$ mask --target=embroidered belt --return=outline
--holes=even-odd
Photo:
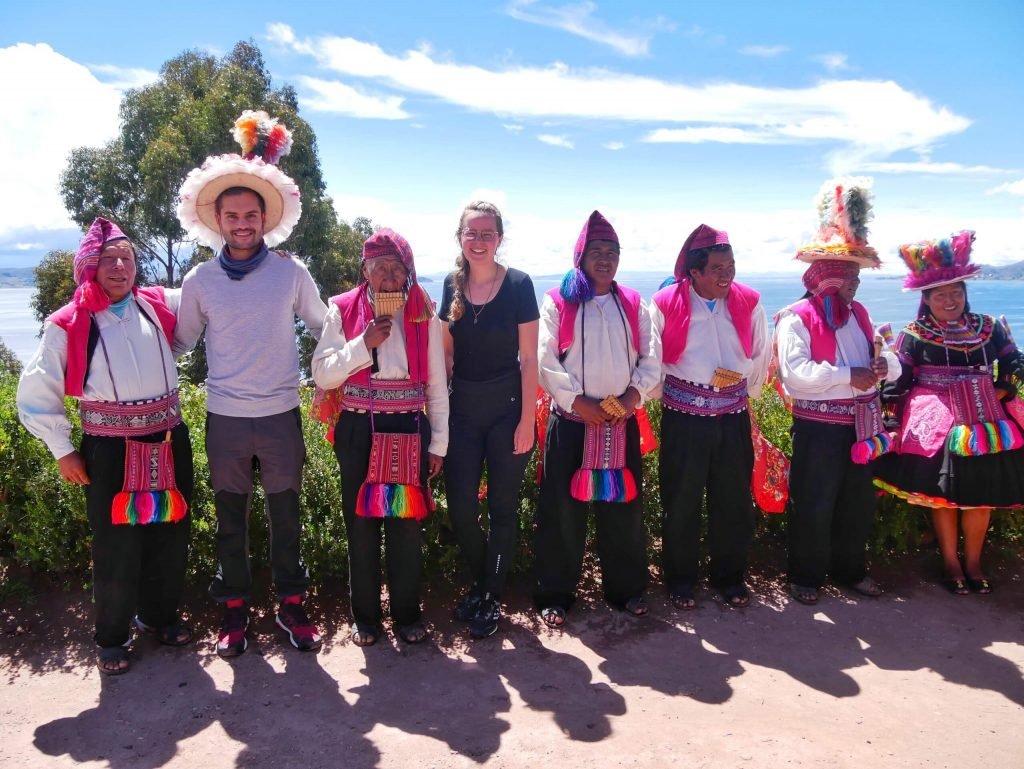
[[[992,374],[989,369],[982,367],[974,367],[958,366],[954,367],[921,365],[914,369],[915,385],[932,389],[944,389],[952,385],[966,380],[981,379],[986,378],[991,380]]]
[[[105,437],[139,437],[175,427],[182,422],[181,408],[177,389],[160,398],[130,402],[80,400],[79,405],[83,432],[90,435]]]
[[[345,410],[363,413],[371,409],[377,413],[404,413],[422,411],[425,405],[425,397],[420,387],[408,379],[398,380],[374,379],[370,386],[348,383],[342,386],[341,406]]]
[[[581,417],[573,412],[567,412],[556,406],[553,406],[551,410],[560,418],[562,418],[579,423],[587,424]],[[635,411],[626,416],[627,420],[635,417]]]
[[[848,399],[815,400],[793,399],[792,404],[792,416],[823,423],[842,425],[855,425],[859,403],[862,407],[879,398],[876,393],[868,393],[857,397]]]
[[[664,381],[662,402],[664,406],[680,412],[701,416],[718,416],[745,411],[747,407],[748,392],[745,379],[734,385],[716,388],[687,381],[668,375]]]

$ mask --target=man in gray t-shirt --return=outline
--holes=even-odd
[[[174,346],[178,354],[192,348],[205,329],[208,364],[206,444],[218,523],[216,540],[219,569],[210,586],[210,595],[226,608],[217,646],[218,655],[229,658],[245,652],[252,584],[248,548],[248,519],[255,467],[259,468],[270,523],[272,576],[280,604],[275,620],[296,648],[313,651],[321,646],[321,636],[306,614],[302,603],[310,578],[300,556],[299,499],[304,452],[298,394],[299,371],[294,329],[296,315],[318,339],[327,310],[305,265],[293,255],[268,249],[288,237],[301,212],[295,183],[264,159],[226,155],[212,158],[189,175],[182,187],[178,215],[189,234],[218,251],[216,258],[193,268],[184,279]],[[263,113],[245,113],[262,128],[283,129]]]

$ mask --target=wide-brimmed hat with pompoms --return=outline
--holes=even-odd
[[[209,157],[201,166],[189,172],[179,191],[178,219],[189,236],[214,249],[220,248],[223,241],[216,218],[216,200],[221,193],[232,187],[248,187],[264,199],[266,216],[264,239],[269,248],[275,246],[287,239],[298,222],[301,214],[300,192],[296,183],[276,166],[277,162],[290,151],[292,143],[291,133],[285,125],[263,111],[246,110],[235,123],[232,132],[242,149],[242,154],[227,154]]]
[[[819,220],[819,228],[813,242],[802,246],[797,250],[795,258],[808,263],[823,260],[849,261],[864,267],[878,268],[881,264],[876,250],[867,243],[868,229],[867,224],[873,217],[872,207],[871,178],[853,177],[830,180],[823,185],[816,197]]]
[[[898,252],[910,271],[902,286],[904,291],[920,291],[954,283],[976,277],[981,270],[980,266],[970,263],[970,256],[975,235],[972,230],[964,230],[943,239],[901,245]]]

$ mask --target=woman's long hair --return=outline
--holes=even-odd
[[[449,311],[449,320],[455,321],[462,317],[465,311],[465,287],[470,271],[469,263],[463,254],[461,240],[467,215],[476,213],[492,215],[495,219],[495,225],[499,238],[502,238],[504,233],[502,216],[499,209],[493,204],[485,201],[475,201],[468,204],[462,213],[456,235],[456,240],[459,244],[460,249],[456,262],[456,270],[454,275],[453,296]]]

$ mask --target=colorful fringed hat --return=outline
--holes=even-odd
[[[74,259],[73,275],[76,285],[81,285],[85,282],[93,279],[96,273],[100,255],[107,244],[114,241],[128,239],[118,225],[102,217],[96,217],[84,236]]]
[[[798,248],[795,258],[804,262],[812,262],[820,260],[834,260],[854,262],[862,267],[877,268],[882,264],[875,249],[867,243],[869,221],[873,218],[871,185],[872,179],[864,177],[853,177],[830,180],[823,185],[816,198],[819,220],[819,229],[813,242]]]
[[[726,231],[716,229],[708,225],[702,223],[695,228],[686,239],[677,257],[674,269],[674,277],[676,281],[681,281],[689,277],[686,268],[686,257],[691,251],[723,245],[731,245]]]
[[[594,291],[589,279],[580,266],[588,243],[595,240],[604,240],[619,244],[619,240],[615,229],[599,211],[594,210],[581,230],[574,248],[573,268],[563,278],[560,287],[560,292],[564,300],[578,304],[588,301],[594,297]]]
[[[178,218],[187,235],[216,250],[223,242],[216,219],[215,205],[217,197],[231,187],[245,187],[259,194],[265,202],[266,216],[264,239],[269,247],[274,247],[288,238],[301,216],[300,191],[295,182],[276,167],[276,163],[290,151],[292,144],[291,132],[280,122],[263,111],[246,110],[235,123],[232,133],[242,150],[242,154],[227,154],[209,157],[202,166],[189,172],[179,191]]]
[[[920,291],[958,282],[975,277],[982,270],[979,266],[970,263],[970,256],[975,235],[972,230],[964,230],[940,240],[926,241],[900,246],[899,253],[909,270],[903,286],[903,291]]]

